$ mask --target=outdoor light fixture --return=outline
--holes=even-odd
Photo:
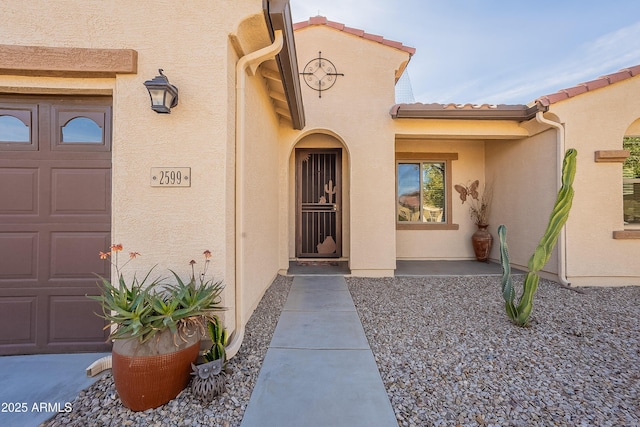
[[[144,84],[149,92],[151,103],[151,108],[158,113],[170,113],[172,108],[176,106],[178,102],[178,89],[174,85],[170,84],[168,78],[163,73],[163,69],[159,69],[159,75],[151,80],[144,81]]]

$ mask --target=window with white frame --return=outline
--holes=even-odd
[[[396,158],[396,218],[398,228],[440,228],[451,224],[451,203],[450,178],[451,160],[457,159],[457,154],[437,153],[432,154],[424,153],[397,153]]]
[[[629,150],[630,154],[623,164],[623,189],[624,219],[625,225],[640,225],[640,136],[625,137],[623,141],[623,150]]]

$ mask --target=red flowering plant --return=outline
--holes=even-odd
[[[196,327],[203,331],[207,320],[214,317],[213,312],[220,309],[220,296],[223,288],[222,283],[204,279],[211,256],[210,251],[205,251],[205,268],[197,281],[193,267],[196,261],[191,261],[192,269],[192,278],[187,282],[182,281],[178,275],[172,271],[178,284],[166,284],[164,278],[149,279],[154,267],[140,281],[135,273],[129,285],[120,270],[134,259],[141,255],[137,252],[130,252],[128,260],[120,267],[118,257],[123,248],[121,244],[115,244],[110,246],[110,252],[99,252],[100,259],[108,260],[115,267],[117,279],[116,283],[100,276],[102,291],[101,295],[88,297],[101,303],[103,311],[102,317],[110,323],[104,328],[111,328],[110,339],[136,338],[142,343],[147,341],[159,332],[169,329],[174,335],[174,340],[183,333]]]

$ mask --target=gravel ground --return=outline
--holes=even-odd
[[[266,292],[247,324],[244,341],[239,352],[228,364],[230,372],[227,378],[226,392],[209,404],[202,404],[200,400],[192,395],[189,387],[179,394],[177,398],[158,408],[140,412],[134,412],[122,406],[116,392],[110,371],[89,388],[80,393],[73,403],[73,412],[59,414],[40,426],[54,427],[71,426],[83,427],[104,426],[120,427],[125,426],[154,427],[181,426],[189,427],[206,426],[222,426],[226,427],[239,426],[260,370],[279,317],[292,283],[292,279],[279,275]]]
[[[498,277],[474,277],[369,279],[349,277],[347,281],[400,426],[640,426],[640,287],[565,289],[552,282],[542,280],[536,296],[531,328],[518,328],[508,321],[501,300]],[[109,373],[77,397],[70,414],[59,414],[43,426],[239,426],[293,279],[279,276],[267,292],[249,321],[241,350],[229,364],[231,371],[227,383],[227,391],[213,403],[204,405],[186,389],[178,397],[162,407],[142,412],[132,412],[120,404]]]
[[[640,426],[640,287],[610,288],[582,288],[577,292],[543,280],[536,294],[531,327],[525,328],[515,327],[506,316],[499,289],[499,279],[494,277],[422,278],[370,279],[351,278],[347,281],[400,426]]]

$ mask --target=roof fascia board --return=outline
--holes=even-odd
[[[531,105],[516,105],[482,106],[478,107],[466,106],[450,108],[442,104],[424,104],[416,103],[414,104],[397,104],[393,106],[390,112],[393,119],[401,119],[405,118],[416,119],[471,120],[503,120],[521,122],[533,119],[538,111],[547,111],[547,107],[543,106],[538,103]]]
[[[299,75],[293,30],[293,26],[290,9],[289,0],[263,0],[263,9],[272,42],[276,30],[282,30],[284,36],[283,47],[279,54],[276,57],[276,62],[282,79],[285,95],[291,116],[294,129],[301,130],[305,125],[305,119]]]

